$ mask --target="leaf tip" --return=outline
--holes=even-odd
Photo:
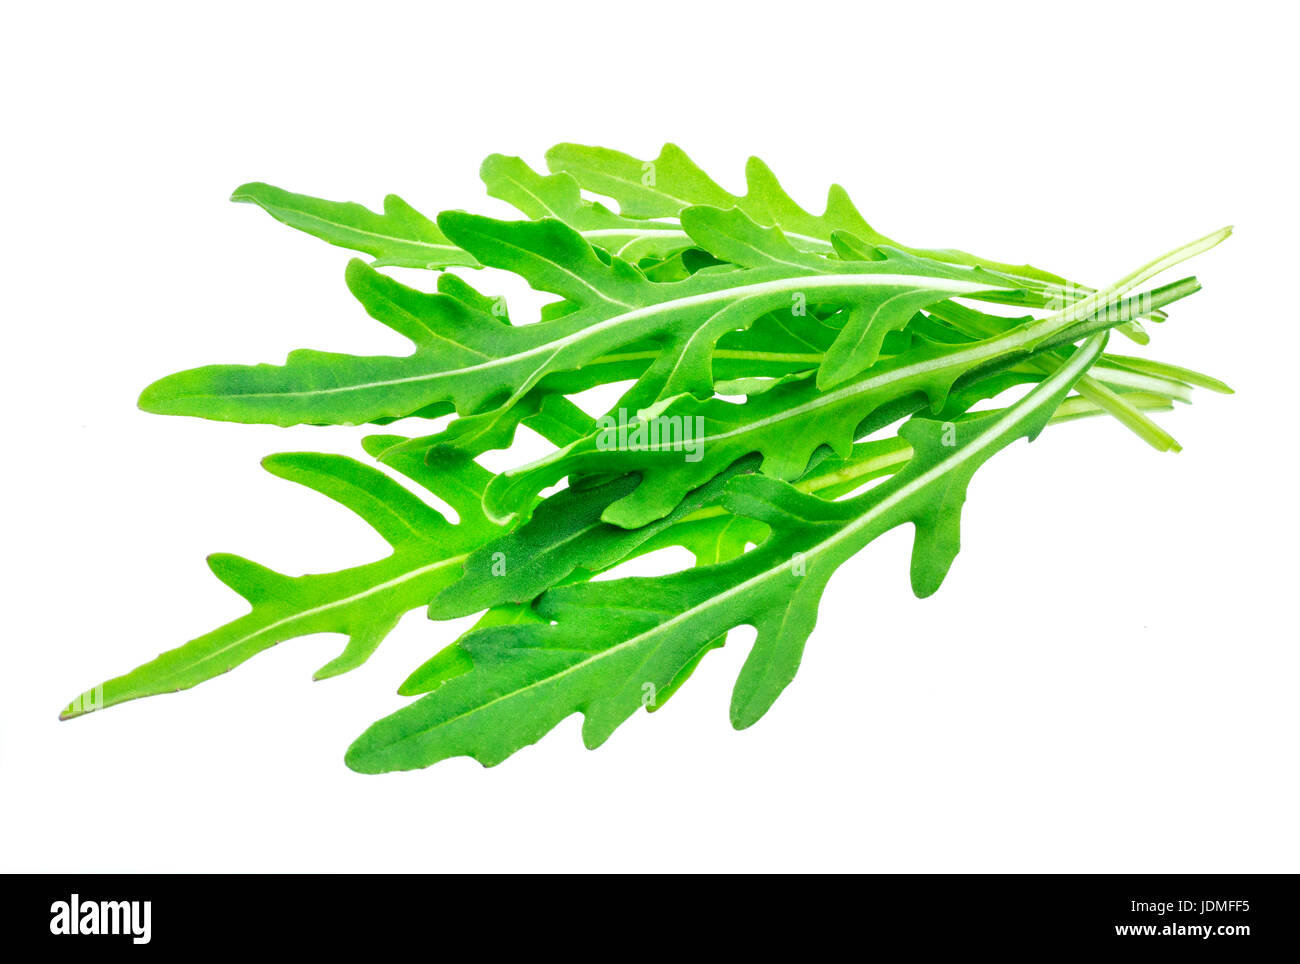
[[[382,767],[378,766],[374,758],[361,745],[360,738],[347,749],[344,755],[344,763],[352,771],[363,774],[374,774],[384,772]]]
[[[103,708],[103,686],[86,691],[77,697],[61,710],[58,717],[59,721],[67,721],[94,712],[99,709]]]
[[[742,731],[754,725],[765,713],[766,707],[760,710],[755,710],[753,701],[746,701],[742,703],[733,700],[729,713],[730,723],[735,730]]]
[[[343,653],[321,666],[312,673],[312,682],[318,682],[338,676],[354,668],[358,663],[355,658],[348,658],[353,656],[346,648]]]
[[[565,155],[571,152],[574,148],[580,146],[570,142],[561,142],[551,146],[545,152],[543,157],[548,169],[554,173],[558,172],[564,162]]]
[[[847,364],[833,357],[829,352],[816,371],[815,380],[816,387],[823,391],[833,388],[856,374]]]
[[[911,586],[914,596],[918,599],[924,599],[933,595],[940,587],[943,580],[942,575],[937,579],[927,575],[913,575]]]
[[[351,257],[348,262],[345,269],[345,282],[354,294],[362,284],[370,281],[374,278],[380,276],[373,266],[362,259],[357,257]]]
[[[153,382],[142,390],[137,400],[137,407],[142,411],[152,414],[183,414],[177,407],[177,401],[184,396],[174,388],[176,375],[168,375]]]
[[[366,454],[381,460],[383,456],[388,450],[399,446],[410,440],[405,436],[385,434],[366,435],[362,440],[361,445]]]
[[[247,182],[234,189],[231,194],[229,200],[238,203],[250,203],[261,204],[260,196],[271,186],[262,182]]]

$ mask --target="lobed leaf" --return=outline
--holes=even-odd
[[[915,527],[910,580],[918,597],[936,591],[959,550],[959,516],[971,475],[998,450],[1049,423],[1106,412],[1160,450],[1179,446],[1147,413],[1189,400],[1195,387],[1231,391],[1213,377],[1158,361],[1102,353],[1111,328],[1146,343],[1139,319],[1163,321],[1162,307],[1200,288],[1193,278],[1132,295],[1159,272],[1222,241],[1230,228],[1194,241],[1096,291],[1029,266],[992,261],[958,250],[907,248],[873,229],[837,185],[820,215],[801,208],[760,160],[749,159],[744,194],[730,194],[671,143],[654,160],[564,143],[547,152],[548,175],[511,156],[491,155],[479,171],[489,194],[516,207],[529,221],[502,221],[451,210],[431,220],[391,195],[380,212],[251,183],[234,193],[292,227],[374,258],[348,264],[347,285],[369,315],[411,342],[404,357],[293,351],[282,365],[215,365],[178,373],[148,386],[139,403],[148,411],[269,424],[373,424],[456,413],[444,428],[424,435],[369,435],[364,450],[452,507],[457,524],[387,474],[343,456],[300,452],[268,457],[267,471],[319,491],[364,519],[392,548],[388,557],[337,572],[288,576],[229,553],[209,556],[211,570],[250,604],[249,613],[88,692],[64,710],[65,718],[130,699],[195,686],[283,640],[316,633],[344,634],[347,646],[315,675],[334,676],[363,663],[406,611],[427,605],[432,619],[481,614],[473,628],[417,667],[398,690],[419,700],[372,726],[348,750],[348,765],[365,772],[409,769],[464,754],[490,766],[538,738],[571,713],[582,713],[584,742],[598,746],[639,706],[657,710],[738,624],[758,629],[732,695],[731,722],[741,728],[759,719],[794,676],[829,576],[856,551],[899,524]],[[410,288],[375,270],[381,266],[504,269],[553,297],[533,324],[515,326],[504,302],[445,272],[432,293]],[[666,577],[594,580],[640,555],[670,546],[687,548],[695,566]],[[473,459],[513,445],[522,424],[558,447],[542,459],[495,476]],[[566,396],[616,382],[629,383],[610,414],[596,420]],[[972,406],[1023,384],[1029,393],[1009,408],[971,414]],[[1008,318],[968,306],[966,300],[1047,312]],[[909,416],[896,436],[856,441]],[[544,488],[567,478],[569,486],[542,499]],[[617,212],[584,191],[614,199]]]
[[[207,559],[215,576],[250,602],[251,612],[78,696],[61,714],[65,719],[136,698],[189,688],[230,670],[261,651],[286,640],[316,633],[335,633],[349,637],[345,649],[315,673],[317,679],[338,675],[363,663],[408,610],[418,608],[459,577],[463,561],[473,549],[501,531],[479,509],[487,472],[468,460],[448,460],[434,470],[418,459],[398,460],[397,466],[452,506],[461,518],[457,525],[383,473],[343,456],[311,453],[288,453],[269,457],[262,463],[269,472],[319,491],[364,518],[395,550],[385,559],[333,573],[285,576],[236,555],[217,553]]]
[[[750,326],[759,317],[804,299],[810,304],[877,305],[885,315],[910,317],[916,304],[999,287],[997,280],[976,271],[912,259],[848,263],[815,258],[726,273],[700,272],[681,282],[654,283],[620,258],[602,259],[580,234],[558,221],[508,222],[453,212],[439,216],[445,234],[484,264],[513,271],[538,290],[558,294],[571,308],[560,316],[522,327],[508,326],[455,296],[415,291],[354,260],[348,267],[348,286],[373,317],[412,340],[416,351],[406,357],[341,355],[309,351],[292,352],[283,366],[212,365],[168,376],[145,389],[139,404],[147,411],[270,424],[355,424],[407,415],[440,404],[450,404],[462,415],[511,406],[549,374],[580,369],[605,353],[650,339],[658,346],[655,360],[641,377],[640,397],[648,400],[685,391],[704,396],[712,393],[712,351],[722,334]],[[723,213],[700,212],[695,225],[723,237],[739,225]],[[911,290],[924,293],[904,303],[899,293]]]
[[[383,213],[376,213],[359,204],[348,202],[333,202],[290,192],[259,181],[241,185],[233,193],[230,200],[256,204],[277,220],[335,245],[370,254],[374,257],[374,266],[394,266],[420,268],[444,268],[450,266],[478,266],[473,258],[446,238],[434,222],[417,212],[395,194],[385,197]]]
[[[709,643],[734,625],[754,624],[759,633],[734,690],[731,717],[738,729],[756,722],[794,676],[824,586],[840,563],[885,531],[911,521],[916,527],[912,571],[913,588],[922,597],[936,590],[957,552],[959,512],[970,477],[993,453],[1018,438],[1036,436],[1078,378],[1101,353],[1105,335],[1098,335],[1007,412],[970,418],[950,436],[944,424],[914,419],[903,431],[915,453],[902,472],[851,501],[829,502],[770,479],[748,474],[728,483],[727,508],[771,526],[772,534],[760,547],[731,561],[658,578],[628,579],[558,588],[543,595],[535,608],[549,622],[489,628],[460,642],[474,666],[416,702],[371,726],[348,750],[347,764],[362,773],[417,768],[463,754],[491,766],[539,738],[572,713],[583,713],[583,742],[594,749],[642,704],[644,694],[671,685]]]
[[[830,392],[808,379],[790,379],[737,405],[715,397],[702,401],[684,394],[628,418],[607,416],[598,421],[595,432],[535,462],[497,475],[485,490],[484,507],[491,517],[503,521],[526,510],[537,492],[571,474],[638,472],[640,484],[605,510],[604,521],[631,529],[663,517],[690,491],[739,458],[754,452],[762,454],[764,474],[790,481],[804,472],[813,453],[822,445],[842,454],[860,433],[860,425],[886,404],[920,394],[938,412],[958,380],[989,372],[989,366],[1017,361],[1050,337],[1059,336],[1081,323],[1070,309],[961,347],[927,341],[876,365]],[[1126,303],[1108,305],[1096,323],[1107,328],[1122,323],[1153,300],[1144,296]]]

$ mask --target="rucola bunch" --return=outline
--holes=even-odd
[[[439,430],[410,437],[375,430],[360,441],[371,463],[329,453],[284,453],[263,460],[268,472],[313,488],[362,516],[393,548],[385,558],[333,573],[286,576],[229,553],[208,557],[213,573],[250,603],[249,613],[84,694],[63,711],[66,718],[134,698],[193,687],[283,640],[319,632],[345,635],[345,649],[316,672],[318,680],[361,665],[407,611],[424,606],[434,620],[481,614],[471,630],[436,652],[398,688],[415,701],[368,728],[347,751],[347,764],[365,773],[421,767],[462,754],[492,766],[580,711],[586,745],[597,747],[635,710],[660,708],[734,626],[752,624],[758,633],[732,694],[731,719],[738,728],[755,723],[794,676],[828,578],[845,559],[896,525],[915,526],[910,582],[919,597],[936,591],[958,551],[959,514],[972,473],[1001,448],[1069,418],[1108,414],[1161,451],[1178,445],[1148,414],[1187,401],[1194,386],[1226,393],[1223,383],[1185,368],[1104,350],[1114,330],[1143,346],[1168,305],[1199,290],[1193,277],[1148,288],[1155,276],[1226,238],[1227,228],[1173,251],[1099,290],[1039,269],[954,251],[907,248],[872,229],[837,185],[819,216],[796,205],[761,161],[749,160],[744,195],[729,194],[671,144],[653,161],[566,143],[548,151],[546,176],[514,157],[491,155],[481,167],[488,193],[517,207],[524,220],[499,220],[451,210],[431,220],[391,195],[381,213],[249,183],[234,193],[297,229],[373,257],[348,263],[346,284],[368,313],[413,343],[404,357],[293,351],[282,365],[208,366],[161,378],[140,396],[145,411],[251,423],[372,425],[453,415]],[[518,319],[464,277],[474,268],[510,271],[553,299],[532,319]],[[633,558],[671,545],[689,550],[695,566],[666,576],[591,580]],[[510,448],[522,424],[554,445],[545,457],[495,475],[475,460],[488,450]],[[617,382],[630,384],[609,411],[588,413],[568,396]],[[437,270],[436,292],[412,289],[379,270],[385,266]],[[998,396],[1018,388],[1019,401],[999,405]]]

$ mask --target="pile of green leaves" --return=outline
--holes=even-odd
[[[730,718],[739,729],[759,720],[795,674],[826,583],[839,565],[884,532],[907,523],[915,527],[910,580],[918,597],[935,592],[957,554],[960,509],[973,472],[1001,448],[1072,417],[1107,414],[1161,451],[1179,446],[1149,415],[1188,400],[1193,387],[1228,391],[1217,379],[1151,359],[1105,352],[1112,330],[1142,345],[1168,305],[1199,289],[1193,277],[1146,288],[1154,276],[1226,238],[1227,229],[1190,243],[1097,290],[1035,267],[895,243],[870,226],[838,186],[820,216],[800,208],[759,160],[749,161],[744,195],[729,194],[671,144],[654,161],[567,143],[548,151],[545,176],[515,157],[490,156],[481,169],[488,193],[518,208],[525,220],[501,220],[450,210],[431,220],[391,195],[381,213],[249,183],[234,193],[297,229],[373,257],[348,263],[346,284],[368,313],[413,343],[407,356],[359,356],[302,349],[278,365],[206,366],[160,379],[140,396],[145,411],[251,423],[385,425],[398,419],[452,419],[409,435],[371,433],[360,442],[373,464],[334,454],[280,453],[263,461],[268,471],[316,490],[357,513],[393,547],[389,556],[342,571],[289,577],[229,553],[209,557],[212,572],[251,604],[249,613],[82,695],[63,712],[66,718],[135,698],[194,687],[286,639],[317,633],[343,634],[347,645],[315,674],[330,678],[362,664],[407,611],[424,606],[435,620],[480,614],[475,626],[415,669],[398,690],[415,701],[367,729],[347,751],[347,764],[363,773],[416,768],[464,754],[490,766],[538,739],[571,713],[583,713],[583,740],[595,748],[638,708],[659,709],[733,627],[748,623],[758,634],[734,688]],[[451,268],[508,270],[553,299],[525,324]],[[671,545],[689,550],[695,566],[666,576],[594,579],[631,559]],[[543,458],[494,475],[477,461],[486,451],[511,447],[522,425],[554,446]],[[622,386],[616,405],[595,417],[569,397],[601,385]],[[379,270],[387,266],[436,270],[436,291],[411,288]]]

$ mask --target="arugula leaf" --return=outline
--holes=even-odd
[[[916,452],[902,473],[847,502],[829,502],[770,479],[747,474],[728,482],[727,508],[770,525],[773,534],[756,549],[731,561],[654,579],[636,578],[558,588],[545,593],[535,606],[547,623],[494,627],[466,637],[461,643],[473,666],[412,705],[374,724],[355,741],[345,757],[350,768],[369,773],[424,767],[453,756],[467,755],[490,767],[539,738],[572,713],[582,712],[584,744],[596,748],[641,705],[645,693],[669,686],[718,635],[743,622],[755,625],[759,634],[733,691],[731,718],[737,728],[747,727],[763,715],[794,675],[824,587],[837,566],[882,533],[910,521],[916,526],[911,581],[918,597],[937,589],[958,551],[959,512],[970,477],[993,453],[1021,437],[1035,438],[1074,383],[1103,350],[1105,335],[1096,335],[1056,372],[1005,413],[971,418],[950,431],[941,423],[915,418],[901,430]]]
[[[645,259],[665,261],[694,246],[694,242],[678,223],[639,220],[614,213],[603,205],[583,199],[577,181],[566,173],[543,175],[532,170],[521,158],[495,154],[483,161],[480,174],[489,194],[510,203],[530,219],[555,218],[579,232],[590,244],[631,263],[637,263]]]
[[[409,206],[400,197],[390,194],[384,199],[384,213],[378,214],[357,203],[328,201],[289,192],[261,182],[252,182],[240,186],[233,193],[230,200],[256,204],[277,220],[336,245],[375,256],[374,267],[393,266],[420,268],[440,268],[457,265],[478,266],[473,258],[448,240],[434,223]]]
[[[434,471],[417,458],[398,462],[396,467],[453,507],[461,519],[455,526],[433,508],[381,472],[343,456],[312,453],[287,453],[268,457],[262,464],[271,473],[317,490],[361,516],[394,548],[392,554],[378,561],[332,573],[287,577],[236,555],[217,553],[207,559],[215,576],[251,603],[251,612],[84,693],[63,711],[64,719],[140,697],[185,689],[228,671],[259,652],[286,640],[316,633],[339,633],[349,637],[344,652],[317,670],[315,679],[338,675],[363,663],[392,629],[402,614],[421,606],[458,577],[467,554],[501,530],[481,512],[480,498],[489,473],[467,459],[446,460]],[[392,440],[373,436],[372,444],[384,445]]]
[[[834,391],[821,391],[816,383],[805,379],[788,380],[737,405],[713,397],[704,401],[682,394],[622,422],[606,417],[596,432],[533,463],[495,476],[485,491],[484,506],[489,515],[502,521],[526,510],[535,494],[569,474],[638,471],[641,484],[605,509],[604,521],[632,529],[663,517],[691,490],[737,459],[752,452],[762,453],[764,473],[787,481],[803,473],[814,451],[825,445],[842,454],[857,435],[860,424],[880,406],[921,392],[936,412],[942,408],[954,383],[1000,361],[1025,355],[1049,337],[1070,330],[1080,322],[1072,306],[1061,313],[959,348],[928,342],[878,364]],[[1154,302],[1155,292],[1108,306],[1097,323],[1107,327],[1119,324]],[[1121,280],[1112,290],[1112,295],[1149,276],[1144,270]]]
[[[999,449],[1052,423],[1106,412],[1157,448],[1177,451],[1177,442],[1147,414],[1190,400],[1194,388],[1231,392],[1220,380],[1157,360],[1103,354],[1111,328],[1146,343],[1138,320],[1164,321],[1163,307],[1200,289],[1194,277],[1133,294],[1158,273],[1222,241],[1231,229],[1215,232],[1149,263],[1101,291],[1070,284],[1056,274],[951,250],[907,248],[872,229],[838,186],[819,215],[800,208],[759,160],[748,162],[744,195],[730,194],[671,144],[652,162],[598,148],[561,144],[548,153],[548,175],[509,155],[490,155],[480,170],[486,189],[530,220],[502,221],[452,210],[430,220],[391,195],[380,212],[249,183],[234,193],[293,227],[375,259],[350,262],[345,279],[365,311],[412,343],[406,357],[293,351],[282,365],[216,365],[178,373],[148,386],[139,403],[148,411],[269,424],[383,424],[406,417],[456,416],[436,431],[364,438],[366,452],[452,507],[457,523],[390,476],[344,456],[301,452],[268,457],[267,470],[321,492],[365,519],[393,548],[388,557],[335,572],[287,576],[228,553],[210,556],[211,570],[251,604],[249,613],[78,697],[62,716],[199,684],[283,640],[313,633],[341,633],[348,644],[315,675],[338,675],[363,663],[406,611],[426,606],[432,619],[480,614],[475,626],[411,671],[398,693],[422,698],[368,729],[348,752],[349,765],[366,772],[407,769],[462,754],[492,765],[580,711],[587,745],[599,745],[639,706],[659,709],[736,624],[759,630],[733,691],[731,718],[739,728],[758,720],[793,677],[829,576],[848,557],[894,526],[914,524],[912,587],[922,597],[936,590],[957,554],[959,512],[971,474]],[[519,326],[504,303],[447,272],[432,293],[409,288],[375,269],[385,266],[506,270],[555,299]],[[695,566],[667,577],[598,580],[637,556],[670,546],[687,548]],[[522,424],[557,446],[540,460],[493,475],[474,459],[513,446]],[[621,398],[598,420],[577,404],[590,388],[620,383]],[[1027,384],[1029,393],[1011,407],[971,413],[980,403]],[[1013,306],[1026,314],[1011,318],[969,307],[970,301]],[[583,196],[584,190],[613,198],[619,211]],[[896,435],[869,437],[905,418]]]
[[[1054,285],[1068,285],[1063,277],[1026,265],[1009,264],[951,249],[910,249],[875,230],[858,211],[843,188],[836,183],[829,189],[824,215],[809,214],[791,198],[765,163],[752,156],[745,167],[747,191],[743,196],[734,195],[719,186],[675,144],[665,144],[657,158],[648,162],[611,149],[564,143],[550,149],[545,158],[551,171],[570,174],[583,189],[615,199],[622,214],[635,218],[677,217],[693,205],[738,209],[763,226],[780,225],[793,243],[807,250],[830,252],[834,232],[848,232],[870,245],[891,247],[923,258],[995,270]]]
[[[830,186],[824,215],[816,216],[804,210],[785,191],[769,168],[759,159],[751,156],[745,167],[747,191],[742,197],[723,190],[675,144],[665,144],[657,158],[648,162],[611,149],[567,143],[550,148],[545,159],[551,171],[571,174],[581,188],[616,200],[622,214],[635,218],[659,218],[679,216],[690,206],[699,205],[738,209],[763,226],[781,225],[795,245],[803,250],[834,251],[842,256],[861,257],[864,251],[886,246],[928,259],[998,271],[1015,277],[1023,284],[1038,284],[1057,299],[1077,300],[1094,290],[1028,264],[1008,263],[949,248],[931,249],[910,247],[889,238],[867,223],[839,184]],[[1129,337],[1143,345],[1150,339],[1135,320],[1119,328]],[[1011,303],[1043,304],[1036,299],[1023,301],[1030,292],[1016,291]],[[1150,319],[1163,320],[1164,314],[1157,312]]]
[[[155,381],[141,396],[140,407],[151,412],[274,424],[359,424],[383,417],[399,417],[439,403],[451,403],[463,415],[511,405],[550,373],[575,369],[614,349],[652,337],[659,345],[658,362],[643,377],[655,380],[643,390],[650,396],[687,391],[705,396],[712,393],[711,353],[718,338],[802,297],[810,301],[880,306],[881,313],[912,315],[912,302],[898,309],[900,291],[924,290],[923,301],[1003,287],[1003,282],[986,273],[913,259],[839,263],[812,257],[739,272],[698,273],[680,282],[654,284],[621,258],[602,259],[580,234],[558,221],[506,222],[452,211],[438,218],[443,232],[483,264],[514,271],[537,290],[561,295],[570,309],[560,316],[522,327],[507,326],[451,295],[417,292],[354,260],[348,267],[348,286],[373,317],[413,341],[415,352],[407,357],[343,355],[308,351],[291,352],[284,366],[207,365]]]
[[[671,256],[693,239],[677,225],[625,218],[582,198],[576,180],[567,174],[539,175],[518,158],[493,155],[485,161],[481,173],[490,193],[510,202],[531,217],[553,216],[580,230],[589,241],[628,256],[638,246],[645,255]],[[824,387],[872,363],[885,332],[872,324],[880,319],[878,313],[861,308],[850,314],[844,336],[833,345],[817,375]],[[307,231],[347,221],[352,216],[377,217],[359,206],[323,202],[260,185],[252,185],[248,191],[236,192],[236,198],[263,201],[269,210],[298,212],[289,222]],[[1178,443],[1166,432],[1090,378],[1085,378],[1080,388],[1158,450],[1178,450]],[[453,444],[472,455],[511,437],[508,428],[493,429],[511,421],[508,411],[477,418],[471,423],[456,426],[434,444]],[[881,256],[876,248],[842,231],[831,230],[832,244],[840,255],[871,260]],[[453,276],[444,276],[439,290],[457,286],[473,291]],[[421,412],[432,416],[446,410],[446,402],[427,405]],[[503,303],[497,300],[475,307],[497,314]],[[400,234],[399,221],[390,217],[386,232]],[[414,214],[413,223],[437,230],[432,223]],[[347,236],[322,235],[348,247]],[[591,374],[617,375],[613,369],[593,369]],[[363,242],[377,232],[359,227]],[[722,198],[716,190],[704,190],[703,197]],[[400,210],[400,199],[390,198],[390,206]],[[478,265],[466,252],[460,261]],[[896,325],[906,324],[905,317],[894,315]],[[371,421],[388,421],[397,416],[379,416]],[[756,162],[750,165],[757,173],[766,169]],[[423,243],[414,230],[411,243]],[[765,184],[764,175],[758,173],[756,183]],[[879,244],[889,240],[872,235]],[[645,373],[642,367],[633,376]],[[784,196],[776,184],[776,194]]]
[[[567,174],[538,175],[519,158],[493,154],[484,162],[481,173],[490,193],[515,205],[531,218],[555,217],[580,230],[589,241],[630,258],[635,246],[646,256],[671,257],[691,239],[678,225],[625,218],[581,197],[577,180]],[[388,238],[401,234],[399,214],[406,210],[398,198],[388,199],[397,212],[384,223],[372,223],[377,216],[356,205],[339,205],[255,184],[236,191],[236,199],[256,201],[286,222],[341,244],[363,250],[376,233]],[[824,219],[813,219],[789,199],[763,164],[753,158],[749,164],[751,188],[746,209],[769,221],[783,216],[787,222],[825,235],[829,231],[835,251],[848,257],[874,259],[880,256],[873,244],[856,239],[841,229],[844,223],[870,237],[875,244],[893,244],[864,225],[861,218],[844,214],[853,210],[846,198],[830,207],[841,211],[839,232]],[[1109,411],[1160,450],[1177,447],[1171,437],[1103,390],[1086,381],[1084,390],[1108,406]],[[676,166],[688,172],[679,193],[697,199],[741,202],[715,185],[671,144],[665,152],[674,161],[666,166],[670,175]],[[852,372],[845,355],[855,326],[866,327],[875,314],[861,309],[850,320],[850,332],[832,349],[818,376],[826,386]],[[613,159],[613,166],[650,168],[654,162],[639,162],[618,153],[563,145],[552,152],[558,157],[568,148]],[[867,347],[858,370],[870,362],[878,345],[876,332],[858,331],[855,339],[867,338]],[[416,229],[436,231],[436,225],[409,211]],[[356,228],[359,244],[351,244],[347,235],[337,235],[338,225]],[[426,245],[430,240],[414,229],[404,241]],[[462,259],[452,258],[447,263],[478,264],[467,252]],[[940,259],[954,252],[926,252]],[[964,255],[965,263],[976,264],[982,260]],[[373,421],[386,421],[398,416],[379,416]],[[446,242],[441,234],[433,241]]]
[[[447,239],[435,222],[416,211],[395,194],[385,197],[383,213],[376,213],[356,203],[331,201],[287,191],[259,181],[237,187],[230,200],[256,204],[277,220],[332,244],[372,255],[374,268],[388,266],[435,269],[457,266],[481,267],[474,257]],[[556,217],[582,233],[590,243],[634,263],[642,259],[666,261],[694,244],[678,224],[646,222],[624,217],[582,198],[576,182],[568,174],[546,175],[536,173],[520,158],[494,154],[484,160],[480,173],[489,194],[510,203],[531,219]]]
[[[717,499],[727,479],[757,467],[757,459],[742,459],[712,476],[693,492],[685,493],[668,515],[637,528],[624,528],[602,520],[610,505],[618,502],[637,486],[635,476],[622,475],[593,485],[570,487],[542,503],[527,524],[484,545],[464,560],[465,578],[437,597],[430,606],[430,617],[442,619],[467,615],[503,603],[528,601],[581,568],[597,573],[625,559],[635,549]]]
[[[621,565],[629,559],[673,545],[690,550],[697,566],[716,564],[739,556],[747,546],[763,541],[770,529],[764,523],[728,512],[720,503],[727,479],[758,469],[756,457],[739,461],[696,493],[672,517],[633,531],[600,522],[601,512],[628,485],[626,477],[594,486],[572,488],[550,497],[528,523],[466,558],[464,576],[434,599],[428,614],[435,619],[456,618],[491,606],[473,628],[418,667],[399,688],[399,696],[417,696],[434,690],[446,680],[470,671],[473,662],[459,642],[476,631],[498,625],[547,622],[529,604],[506,601],[527,598],[553,586],[585,581],[590,576]],[[827,455],[815,461],[815,468],[794,484],[797,490],[832,499],[847,495],[871,480],[893,473],[908,462],[913,450],[902,436],[858,442],[846,458]],[[1052,417],[1053,424],[1105,413],[1101,407],[1076,395],[1063,401]],[[707,652],[724,644],[725,634],[706,644],[677,679],[645,705],[653,713],[683,683]],[[1165,396],[1134,393],[1127,400],[1141,410],[1169,410],[1171,404]],[[976,387],[953,399],[953,411],[944,417],[954,417],[988,393]]]

